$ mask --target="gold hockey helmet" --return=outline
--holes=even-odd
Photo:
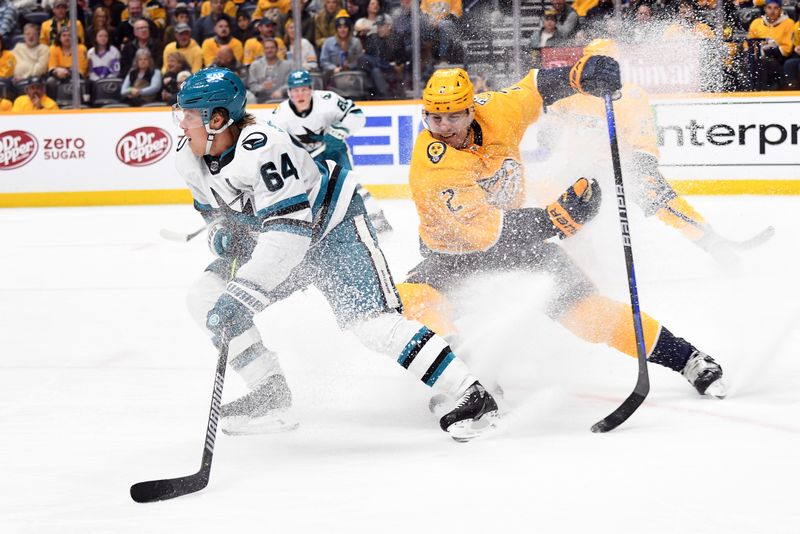
[[[466,70],[459,68],[437,70],[432,74],[423,92],[423,106],[425,111],[430,112],[448,113],[462,111],[469,108],[473,103],[474,89]]]

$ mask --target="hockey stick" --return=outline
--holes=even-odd
[[[771,239],[775,234],[775,230],[773,226],[768,226],[757,234],[747,239],[741,240],[730,240],[726,239],[725,242],[734,249],[743,250],[748,250],[762,245]]]
[[[161,237],[167,240],[181,242],[187,242],[206,230],[206,226],[205,225],[194,232],[190,233],[179,232],[163,228],[160,231]]]
[[[228,333],[223,329],[220,336],[220,346],[214,384],[208,418],[205,442],[199,471],[189,476],[167,479],[152,480],[137,483],[131,486],[130,493],[133,500],[139,503],[146,503],[166,500],[196,492],[205,488],[208,484],[215,443],[217,427],[220,411],[229,346]],[[237,261],[233,260],[230,277],[232,279],[237,267]]]
[[[643,402],[649,392],[650,387],[643,330],[639,305],[628,219],[615,124],[612,96],[608,93],[604,97],[617,200],[630,297],[637,351],[638,377],[634,390],[626,400],[613,412],[591,427],[592,432],[601,433],[612,430],[628,419]]]
[[[130,493],[133,500],[139,503],[146,503],[165,500],[200,491],[207,486],[209,479],[221,402],[229,345],[227,334],[223,331],[221,338],[221,342],[207,426],[205,441],[200,468],[197,473],[184,477],[146,481],[137,483],[131,486]]]

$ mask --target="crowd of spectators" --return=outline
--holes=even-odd
[[[293,17],[291,0],[209,0],[185,2],[174,0],[77,0],[77,61],[83,105],[142,106],[173,103],[181,81],[203,67],[212,65],[230,68],[243,78],[253,102],[275,101],[286,97],[286,81],[298,53],[302,67],[312,73],[317,88],[332,88],[356,98],[404,98],[410,86],[411,30],[411,0],[303,0],[299,30],[301,34],[300,50],[295,50],[296,22]],[[0,106],[17,108],[13,100],[19,96],[21,106],[36,108],[72,107],[72,29],[68,0],[0,0]],[[461,0],[421,0],[421,10],[424,64],[430,73],[436,63],[463,62],[463,52],[459,52],[457,23],[461,13]]]
[[[296,25],[290,0],[126,0],[77,0],[77,63],[84,105],[150,106],[174,103],[182,79],[208,65],[229,67],[243,78],[252,102],[275,101],[286,97],[286,80],[298,53],[303,68],[311,72],[316,88],[332,88],[352,98],[405,98],[411,86],[412,28],[412,2],[420,1],[421,70],[423,80],[439,65],[465,65],[465,39],[491,38],[491,24],[480,10],[462,11],[481,3],[458,0],[302,0],[300,50],[295,50]],[[616,14],[613,0],[550,0],[536,5],[545,7],[540,25],[524,43],[532,66],[542,65],[542,50],[560,47],[580,47],[595,38],[612,36],[628,43],[651,43],[691,37],[709,43],[709,58],[723,65],[729,89],[764,89],[797,88],[800,75],[800,25],[793,0],[723,0],[723,42],[718,39],[716,0],[630,0],[623,2],[621,14]],[[0,0],[0,108],[38,109],[72,105],[72,33],[67,0]],[[755,79],[743,71],[756,64]],[[512,2],[501,0],[498,5],[505,9]]]
[[[706,77],[700,83],[700,89],[731,90],[768,90],[797,89],[800,72],[800,24],[797,20],[797,0],[735,0],[722,0],[722,17],[717,13],[717,0],[632,0],[623,4],[620,14],[616,14],[613,0],[575,0],[570,6],[563,0],[552,0],[552,5],[544,11],[542,27],[531,35],[528,46],[534,65],[542,65],[542,53],[548,49],[581,46],[596,38],[613,38],[626,45],[656,48],[660,45],[680,60],[692,43]]]

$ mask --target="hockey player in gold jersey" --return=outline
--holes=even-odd
[[[642,209],[647,216],[655,215],[666,224],[679,230],[683,236],[709,253],[722,263],[730,264],[737,259],[736,242],[729,241],[715,232],[703,216],[684,198],[678,195],[658,170],[660,152],[657,145],[656,128],[649,96],[645,90],[634,84],[625,83],[621,89],[622,98],[615,103],[615,114],[622,158],[627,164],[625,168],[626,177],[633,178],[632,198]],[[577,93],[549,105],[546,124],[538,137],[547,146],[557,141],[559,131],[570,140],[565,142],[572,146],[579,144],[583,150],[591,152],[594,145],[589,143],[589,138],[608,153],[608,145],[604,105],[602,100],[586,94]],[[590,55],[603,55],[616,58],[618,54],[616,42],[609,39],[595,39],[584,48],[584,53]],[[574,164],[574,159],[568,165]]]
[[[600,295],[593,284],[551,237],[569,238],[597,213],[602,195],[598,182],[581,177],[546,208],[522,208],[526,183],[518,145],[527,127],[538,118],[543,107],[578,91],[600,96],[620,89],[618,63],[606,56],[585,56],[572,68],[532,70],[518,83],[504,90],[473,95],[472,82],[462,68],[435,71],[423,92],[425,126],[415,143],[408,180],[419,217],[423,261],[410,271],[406,283],[398,285],[406,313],[442,334],[453,333],[447,310],[447,293],[468,275],[495,271],[526,270],[550,274],[555,282],[554,296],[547,306],[546,313],[582,339],[595,343],[604,343],[633,357],[637,354],[630,306]],[[682,373],[699,393],[723,398],[727,392],[721,368],[711,357],[675,335],[650,316],[641,313],[648,360]]]

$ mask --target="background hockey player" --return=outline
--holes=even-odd
[[[229,362],[252,390],[249,394],[221,407],[221,427],[230,434],[265,431],[279,423],[292,423],[285,411],[291,406],[291,395],[276,355],[265,347],[252,317],[274,302],[281,284],[313,283],[328,300],[341,326],[348,328],[368,347],[396,358],[397,362],[432,388],[462,398],[457,407],[440,419],[440,426],[456,439],[467,440],[492,426],[498,406],[463,363],[455,357],[444,339],[400,313],[401,302],[361,199],[354,191],[356,183],[347,170],[332,162],[319,165],[283,131],[268,123],[260,123],[245,111],[246,89],[238,76],[229,70],[211,67],[188,77],[177,96],[176,119],[185,136],[177,148],[177,167],[193,195],[195,207],[208,223],[208,244],[217,258],[190,290],[189,305],[192,315],[216,340],[229,339]],[[301,282],[293,279],[302,272],[307,278]]]
[[[595,95],[614,92],[621,87],[618,64],[606,56],[586,56],[572,68],[533,70],[515,85],[504,90],[473,95],[472,83],[463,69],[438,70],[433,74],[423,93],[425,128],[416,140],[410,170],[410,186],[420,219],[423,261],[408,274],[407,284],[398,285],[407,314],[443,334],[450,328],[444,313],[446,302],[443,295],[470,274],[519,269],[547,273],[554,279],[554,295],[546,310],[549,316],[583,339],[595,343],[603,343],[635,357],[636,347],[630,306],[600,295],[593,284],[557,243],[546,241],[553,237],[569,238],[597,213],[602,195],[597,181],[580,178],[546,208],[522,208],[525,182],[518,145],[527,127],[537,119],[543,107],[573,93],[570,78],[577,90]],[[651,317],[641,313],[648,360],[682,373],[700,394],[726,395],[721,368],[714,360],[683,339],[676,336]]]
[[[615,103],[616,122],[625,177],[633,178],[632,197],[648,216],[656,215],[660,220],[677,229],[688,239],[723,263],[735,262],[737,242],[730,241],[717,234],[706,220],[685,198],[678,195],[658,170],[660,153],[657,144],[657,136],[650,99],[644,89],[633,84],[625,84],[621,90],[622,98]],[[571,150],[580,145],[582,154],[601,153],[608,157],[608,143],[604,104],[602,100],[587,94],[577,93],[550,105],[539,136],[540,144],[553,150],[560,146]],[[618,55],[616,43],[609,39],[596,39],[583,48],[586,55],[605,55],[616,59]],[[597,167],[597,158],[562,158],[565,168],[579,175]],[[563,170],[556,161],[547,164],[548,174]]]
[[[282,102],[274,111],[270,121],[285,130],[319,162],[330,159],[349,171],[353,166],[352,158],[346,139],[364,127],[367,119],[362,110],[351,100],[343,97],[332,91],[313,90],[311,74],[306,69],[290,72],[288,80],[289,99]],[[365,188],[358,184],[357,192],[362,196],[373,224],[379,232],[390,231],[391,227],[377,202]]]

